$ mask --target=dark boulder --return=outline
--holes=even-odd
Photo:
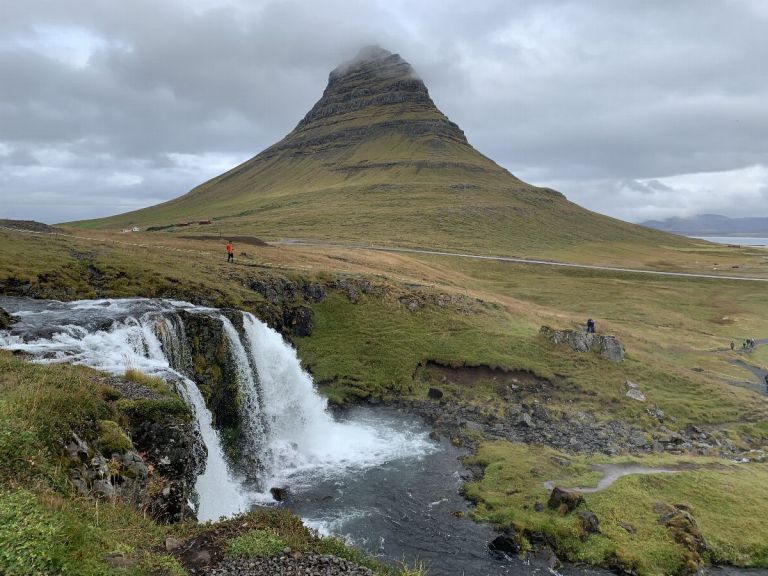
[[[275,501],[280,502],[284,502],[288,500],[290,493],[289,488],[286,486],[282,487],[274,487],[270,488],[270,493]]]
[[[428,397],[433,400],[438,400],[442,399],[444,395],[443,391],[437,388],[431,387],[430,387],[428,391]]]
[[[509,527],[488,544],[488,549],[494,554],[506,556],[516,556],[520,551],[520,546],[517,540],[516,534],[513,528]]]
[[[547,504],[549,509],[558,510],[562,515],[572,512],[579,506],[584,503],[584,499],[581,493],[568,491],[558,487],[555,487],[551,493]]]

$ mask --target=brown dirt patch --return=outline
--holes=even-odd
[[[490,382],[501,391],[509,387],[514,389],[521,388],[531,392],[539,392],[552,386],[549,381],[530,372],[521,370],[505,370],[484,365],[476,366],[448,366],[429,360],[425,365],[420,367],[417,371],[417,375],[422,376],[422,379],[432,379],[447,384],[452,384],[463,388],[476,386],[481,382]]]

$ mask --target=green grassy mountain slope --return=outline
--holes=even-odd
[[[462,131],[435,106],[422,80],[400,56],[378,48],[366,48],[353,60],[332,71],[324,95],[289,135],[255,157],[170,202],[109,218],[76,223],[81,227],[104,228],[167,226],[182,222],[213,218],[226,234],[253,234],[264,238],[301,237],[338,241],[415,246],[507,254],[534,253],[549,248],[560,248],[584,241],[607,241],[637,244],[675,245],[686,241],[669,235],[592,213],[570,202],[557,192],[528,185],[472,148]],[[167,230],[187,232],[189,228],[176,227]]]

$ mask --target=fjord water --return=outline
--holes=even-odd
[[[198,517],[203,520],[232,515],[254,504],[273,504],[267,488],[274,486],[290,486],[289,506],[320,532],[345,537],[368,553],[389,561],[424,561],[435,574],[476,575],[527,574],[548,571],[520,560],[498,559],[487,553],[487,542],[495,536],[491,528],[453,514],[469,511],[458,491],[461,483],[459,453],[449,445],[432,442],[423,423],[392,410],[355,409],[336,419],[328,412],[325,399],[318,395],[309,374],[302,369],[295,351],[277,333],[251,315],[244,312],[242,335],[220,311],[177,301],[139,299],[84,301],[65,303],[0,297],[0,305],[19,319],[9,332],[0,332],[0,347],[26,352],[42,363],[73,362],[120,375],[130,368],[166,379],[192,408],[208,453],[206,469],[195,484],[199,497]],[[235,474],[229,464],[200,391],[190,376],[191,358],[179,311],[210,316],[221,321],[232,364],[238,376],[247,446],[260,467]],[[566,573],[587,572],[570,567]]]

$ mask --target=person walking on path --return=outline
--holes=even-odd
[[[733,351],[735,347],[735,342],[732,340],[731,339],[730,345],[730,349]]]
[[[226,248],[228,256],[227,261],[228,262],[234,262],[234,250],[233,245],[231,240],[227,242]]]
[[[587,321],[587,333],[595,333],[595,323],[593,319],[589,318]]]

